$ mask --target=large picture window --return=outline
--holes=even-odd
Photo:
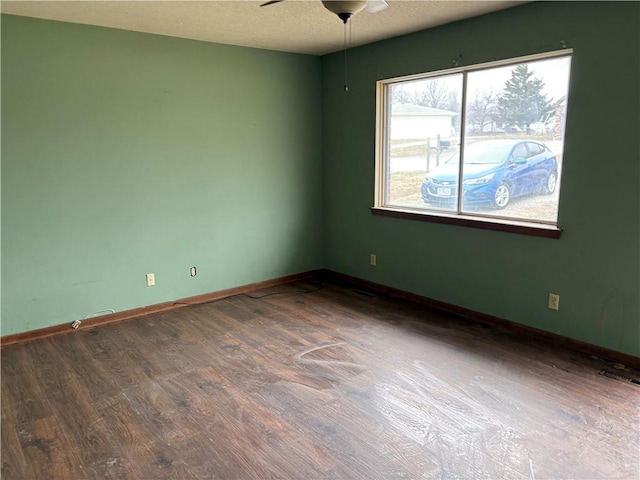
[[[543,228],[557,227],[567,99],[568,95],[571,51],[564,51],[389,80],[378,81],[378,130],[376,199],[374,207],[427,216],[462,218],[468,220],[526,224]]]

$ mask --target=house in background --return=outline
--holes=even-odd
[[[640,4],[633,2],[535,2],[350,50],[350,92],[342,89],[343,53],[320,57],[214,44],[126,31],[2,15],[2,336],[66,324],[110,310],[119,312],[313,270],[327,269],[619,352],[640,356],[640,246],[639,45]],[[376,80],[450,68],[455,58],[474,64],[561,49],[565,45],[574,49],[558,222],[564,233],[558,240],[371,215],[375,170]],[[550,311],[546,304],[549,291],[562,295],[560,311]],[[147,288],[143,280],[148,272],[156,273],[156,287]],[[377,267],[369,265],[370,253],[378,255]],[[602,182],[615,171],[616,182]],[[189,276],[191,266],[197,266],[198,276]],[[448,112],[441,122],[451,124]]]
[[[455,134],[452,119],[460,113],[451,111],[413,104],[394,104],[392,107],[391,140],[406,140],[448,138]]]

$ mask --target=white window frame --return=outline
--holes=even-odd
[[[526,234],[551,238],[559,238],[562,231],[556,222],[549,222],[461,212],[461,195],[458,195],[457,211],[453,212],[431,210],[427,208],[385,205],[385,188],[387,173],[387,145],[389,145],[390,105],[389,87],[398,84],[454,74],[462,74],[462,87],[460,133],[460,153],[462,162],[464,151],[464,143],[466,124],[467,75],[472,72],[548,59],[573,56],[573,49],[567,49],[524,56],[460,67],[380,80],[376,82],[376,129],[374,205],[371,210],[374,215],[457,225]],[[458,189],[462,186],[461,177],[458,182]],[[461,167],[459,174],[462,178],[463,172]]]

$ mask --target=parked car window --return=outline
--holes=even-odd
[[[542,145],[538,144],[539,143],[528,142],[527,145],[529,152],[528,158],[529,157],[533,157],[537,155],[544,153],[545,149]]]
[[[567,49],[562,51],[393,79],[378,81],[378,142],[376,152],[376,185],[374,209],[395,210],[422,216],[443,215],[472,219],[510,222],[514,220],[542,228],[557,227],[567,101],[572,51]]]
[[[514,147],[513,152],[510,159],[512,161],[516,161],[516,159],[521,158],[527,159],[530,156],[526,146],[525,143],[519,143]]]

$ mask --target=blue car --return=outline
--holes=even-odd
[[[534,194],[550,194],[555,191],[558,177],[558,169],[556,157],[545,144],[532,140],[498,139],[477,142],[465,145],[464,154],[462,200],[463,208],[471,208],[475,206],[489,206],[499,209],[506,207],[513,198]],[[438,207],[455,208],[457,200],[459,169],[459,152],[453,155],[442,164],[427,174],[423,182],[421,191],[423,201]]]

